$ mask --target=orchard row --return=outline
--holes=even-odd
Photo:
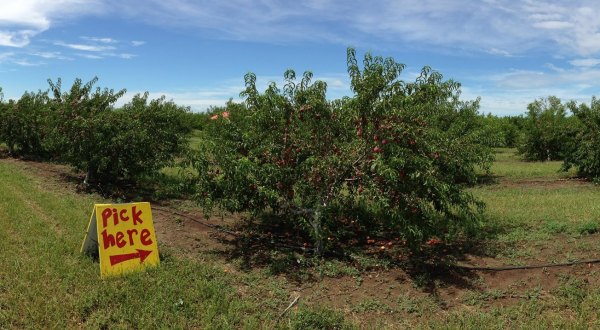
[[[464,188],[476,183],[478,171],[489,169],[495,146],[516,146],[529,159],[565,159],[565,168],[576,165],[583,174],[596,178],[600,174],[599,106],[594,98],[590,106],[571,102],[565,105],[553,97],[532,102],[526,116],[501,118],[479,114],[479,101],[460,100],[460,85],[425,66],[414,82],[400,79],[404,66],[393,59],[365,55],[360,66],[353,48],[348,50],[347,65],[353,96],[335,100],[326,99],[326,83],[312,80],[310,71],[297,78],[294,71],[286,71],[284,87],[271,84],[264,93],[257,90],[255,75],[245,75],[244,103],[229,102],[224,106],[199,115],[164,99],[148,100],[148,94],[136,96],[120,109],[113,105],[125,92],[92,87],[97,79],[84,84],[78,79],[68,91],[62,91],[60,81],[51,84],[48,92],[26,93],[17,101],[0,102],[0,142],[4,142],[11,153],[67,163],[87,173],[86,182],[128,180],[154,175],[162,168],[182,159],[182,166],[193,167],[196,174],[188,179],[197,201],[209,214],[212,209],[249,213],[258,221],[277,219],[279,225],[312,237],[315,252],[322,253],[329,248],[346,246],[360,237],[395,237],[416,249],[426,242],[450,241],[477,229],[482,220],[482,204]],[[201,139],[194,151],[188,149],[188,135],[193,128],[201,128]]]
[[[85,182],[98,182],[115,181],[119,179],[132,180],[155,173],[165,166],[172,164],[174,157],[187,148],[187,135],[191,129],[186,123],[187,109],[163,98],[149,100],[147,93],[143,95],[135,95],[131,101],[120,108],[115,108],[114,104],[124,94],[125,90],[116,91],[109,89],[94,88],[98,78],[94,79],[84,85],[78,78],[67,92],[62,90],[60,78],[56,83],[49,80],[50,89],[46,91],[26,92],[20,99],[0,103],[0,141],[5,143],[10,154],[65,163],[87,173]]]

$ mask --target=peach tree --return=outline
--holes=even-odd
[[[19,100],[11,100],[0,105],[3,110],[0,110],[0,140],[5,141],[10,154],[22,156],[33,156],[39,158],[47,157],[47,152],[44,144],[48,129],[47,120],[49,115],[48,102],[48,92],[37,91],[39,92],[25,92]],[[1,92],[0,94],[0,103],[1,101]]]
[[[196,179],[198,200],[209,212],[214,207],[233,212],[249,212],[258,217],[266,212],[288,226],[299,228],[312,237],[316,252],[321,254],[329,245],[370,236],[401,237],[414,249],[430,238],[449,238],[476,224],[482,204],[464,189],[464,185],[476,181],[476,167],[488,167],[491,160],[491,150],[480,142],[486,138],[478,117],[478,101],[464,102],[459,99],[459,83],[442,79],[442,75],[426,67],[414,82],[405,82],[399,78],[404,66],[389,58],[365,56],[362,69],[358,64],[354,50],[349,48],[347,61],[353,96],[331,101],[326,99],[326,83],[319,81],[312,82],[312,75],[307,72],[299,80],[291,69],[284,74],[285,84],[281,90],[273,82],[263,94],[256,89],[256,75],[246,74],[245,104],[231,103],[213,113],[198,154],[191,160],[199,175]]]
[[[132,100],[118,109],[114,104],[125,94],[125,90],[116,91],[108,88],[93,88],[98,79],[95,78],[84,84],[80,79],[76,79],[69,91],[62,91],[60,78],[56,83],[49,80],[50,88],[53,97],[49,103],[52,115],[52,124],[50,149],[57,155],[58,160],[71,165],[75,168],[86,172],[85,184],[94,181],[101,183],[116,182],[122,180],[135,181],[144,176],[156,175],[161,168],[174,164],[175,158],[181,155],[187,148],[187,138],[190,128],[186,121],[190,109],[179,106],[163,97],[149,101],[149,93],[135,95]]]
[[[560,99],[554,96],[548,96],[550,97],[538,99],[527,105],[528,112],[525,118],[524,136],[523,140],[518,149],[525,159],[535,161],[563,160],[569,152],[575,136],[579,129],[577,120],[574,116],[569,116],[567,111],[569,104],[562,103]]]
[[[573,119],[577,121],[577,132],[572,142],[567,149],[569,150],[564,159],[563,170],[568,171],[571,167],[576,167],[580,175],[591,179],[596,183],[600,182],[600,101],[594,96],[589,105],[582,103],[578,105],[574,102],[569,102],[567,105],[573,114]]]

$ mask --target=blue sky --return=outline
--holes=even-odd
[[[0,0],[0,83],[6,98],[18,98],[26,90],[47,89],[46,80],[61,77],[66,88],[77,77],[88,80],[97,75],[100,79],[98,86],[129,90],[122,102],[126,102],[134,93],[149,91],[153,97],[164,96],[199,112],[211,105],[222,105],[230,98],[236,99],[243,88],[243,75],[249,71],[256,73],[262,88],[270,81],[280,81],[284,71],[292,67],[299,74],[306,70],[313,71],[315,78],[328,82],[328,97],[335,98],[351,94],[346,71],[346,48],[353,45],[361,56],[366,52],[393,58],[407,65],[401,78],[412,81],[423,65],[429,65],[446,77],[461,82],[464,99],[481,98],[481,112],[502,115],[524,114],[528,102],[550,95],[586,103],[600,91],[600,1],[491,0],[336,1],[320,0],[301,1],[243,0],[213,1],[194,0]]]

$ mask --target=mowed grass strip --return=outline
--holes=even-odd
[[[590,184],[579,184],[555,187],[533,186],[509,186],[505,187],[485,186],[476,188],[471,191],[486,203],[486,212],[488,219],[494,225],[502,227],[503,235],[502,240],[528,240],[547,239],[549,235],[563,233],[573,235],[584,234],[587,226],[593,231],[593,226],[600,228],[600,188]]]
[[[258,312],[259,306],[253,305],[237,295],[232,279],[219,269],[188,260],[171,257],[163,258],[161,267],[144,272],[107,280],[100,280],[98,263],[78,252],[94,201],[91,197],[84,197],[76,195],[58,196],[46,191],[15,165],[7,162],[0,162],[0,177],[2,181],[0,192],[0,328],[71,328],[75,327],[108,328],[257,328],[268,323],[272,315],[267,311]]]
[[[568,178],[576,174],[576,170],[572,169],[567,172],[561,171],[562,161],[550,161],[540,162],[524,161],[521,156],[517,154],[517,149],[513,148],[495,148],[496,159],[491,168],[492,175],[496,176],[501,180],[513,180],[511,181],[538,179],[548,180]]]
[[[563,162],[528,162],[521,160],[514,149],[497,149],[497,158],[492,167],[492,175],[497,176],[497,182],[493,184],[481,185],[471,189],[474,194],[486,203],[486,213],[490,225],[498,227],[502,230],[498,240],[511,242],[547,240],[558,234],[577,235],[595,232],[594,228],[600,228],[600,187],[592,183],[568,179],[577,173],[573,170],[566,173],[559,171]]]

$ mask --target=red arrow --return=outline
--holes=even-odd
[[[127,254],[117,255],[110,256],[110,260],[111,266],[113,266],[119,263],[129,260],[139,258],[141,264],[145,260],[148,255],[153,251],[149,250],[146,250],[136,249],[138,253],[131,253]]]

